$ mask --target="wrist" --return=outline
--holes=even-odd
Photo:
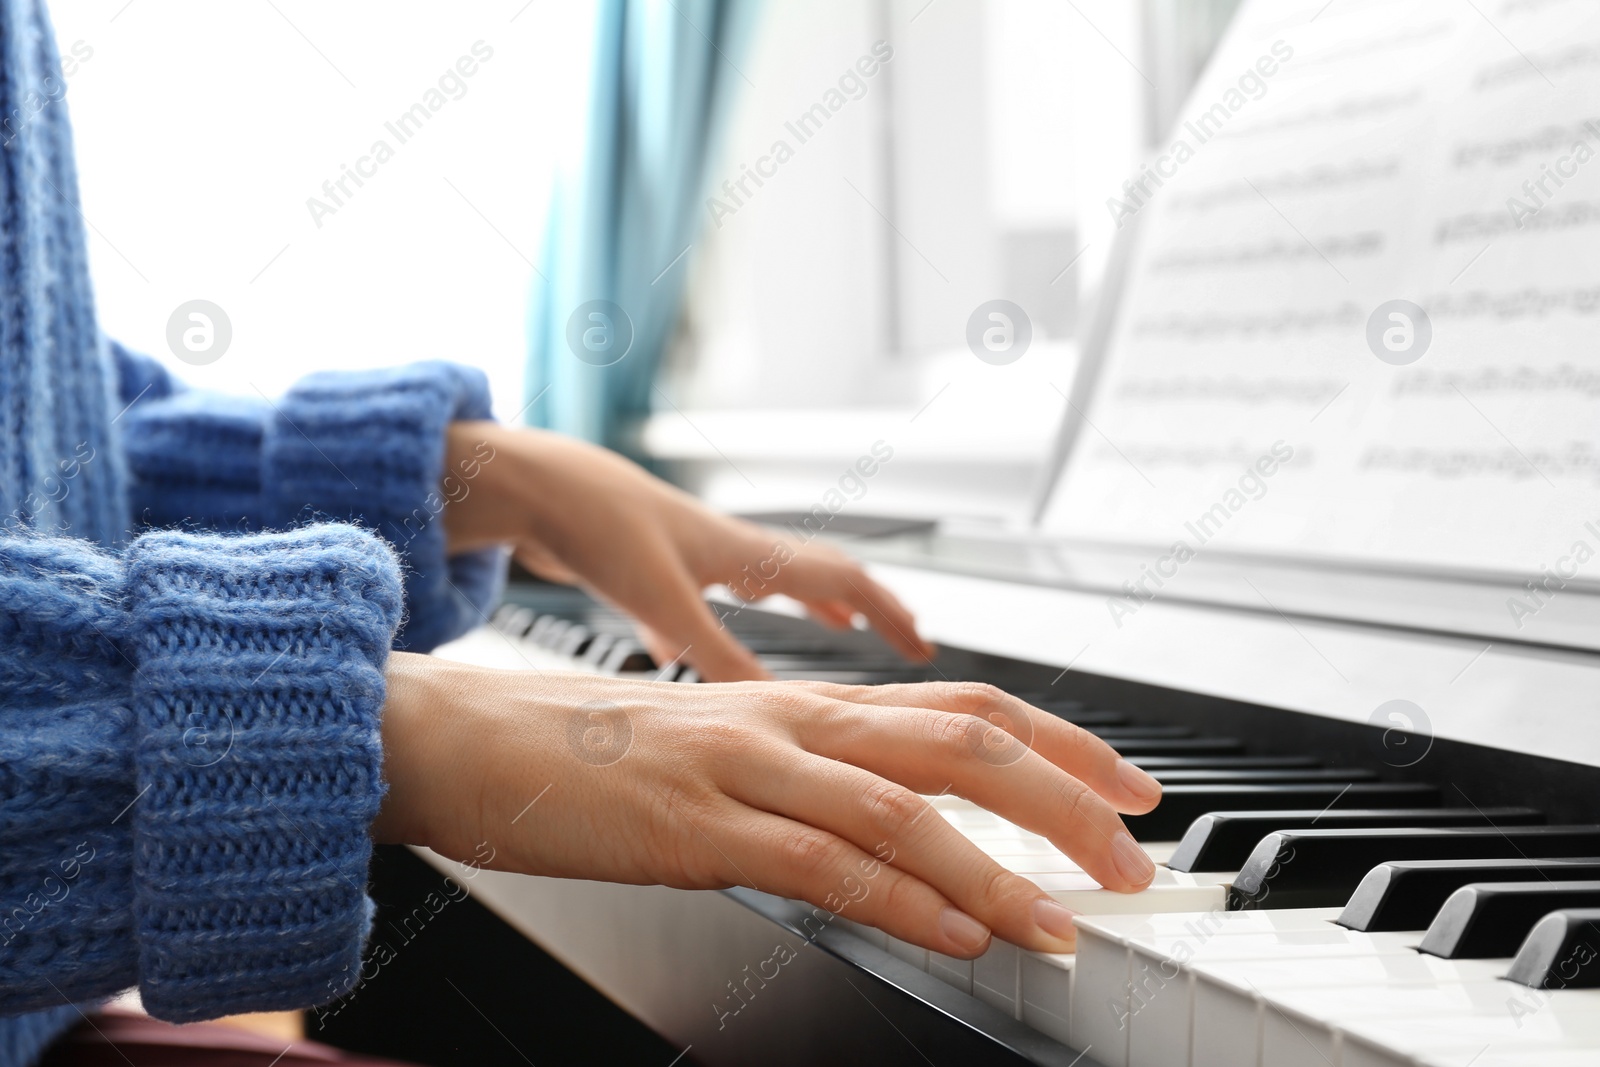
[[[374,842],[428,845],[434,840],[428,821],[427,784],[444,772],[427,764],[447,757],[444,750],[447,716],[441,713],[444,697],[439,691],[437,668],[442,662],[429,656],[397,652],[391,653],[385,670],[386,696],[382,711],[381,734],[383,753],[383,774],[387,789],[378,814],[370,827]]]
[[[440,495],[445,499],[444,518],[448,554],[452,555],[511,542],[524,536],[533,519],[526,502],[532,495],[521,489],[530,483],[520,439],[524,433],[492,421],[460,420],[449,423],[445,431],[445,458]]]
[[[450,554],[534,538],[555,542],[583,533],[582,517],[593,507],[596,487],[608,483],[607,468],[610,463],[628,467],[627,461],[595,446],[543,430],[506,426],[490,421],[456,421],[446,427],[445,527]],[[460,485],[448,484],[453,471]]]

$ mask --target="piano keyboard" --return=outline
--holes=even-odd
[[[1145,842],[1144,849],[1159,866],[1153,886],[1138,895],[1103,891],[1049,843],[960,798],[933,797],[933,808],[999,863],[1030,878],[1057,900],[1081,913],[1079,953],[1033,953],[998,941],[976,961],[952,960],[852,923],[856,935],[1066,1044],[1093,1052],[1106,1067],[1188,1065],[1410,1064],[1418,1061],[1411,1043],[1371,1049],[1352,1036],[1350,1056],[1340,1059],[1346,1024],[1392,1018],[1420,1024],[1437,1012],[1442,1026],[1461,1013],[1478,1016],[1471,1033],[1488,1035],[1464,1052],[1520,1048],[1534,1058],[1563,1045],[1545,1032],[1523,1035],[1517,995],[1504,981],[1517,947],[1540,919],[1561,908],[1600,907],[1599,857],[1538,860],[1525,857],[1537,837],[1556,837],[1578,852],[1600,842],[1600,828],[1531,826],[1527,809],[1455,810],[1456,827],[1427,830],[1436,839],[1497,840],[1503,859],[1409,860],[1380,866],[1367,898],[1388,897],[1388,911],[1405,911],[1403,896],[1431,900],[1438,912],[1415,929],[1374,931],[1377,899],[1354,900],[1346,907],[1226,910],[1237,872],[1184,873],[1166,866],[1186,842]],[[1600,1010],[1600,992],[1570,991],[1559,998],[1574,1013]],[[1389,866],[1417,870],[1421,863],[1433,877],[1426,886],[1390,877]],[[1347,828],[1317,832],[1361,843],[1391,835]],[[1431,844],[1421,830],[1400,837],[1431,852],[1464,850]],[[1576,1045],[1600,1062],[1600,1045],[1580,1037]],[[1436,1043],[1430,1063],[1468,1063],[1450,1059]],[[1547,999],[1527,989],[1526,1011]],[[1487,891],[1499,894],[1500,908],[1484,908]],[[1505,829],[1480,825],[1495,816],[1507,818]],[[1476,909],[1476,928],[1463,919]]]
[[[1600,826],[1549,819],[1537,806],[1503,803],[1508,790],[1473,787],[1471,798],[1449,778],[1387,767],[1345,744],[1333,759],[1275,737],[1271,743],[1084,700],[998,676],[991,657],[972,657],[961,677],[984,677],[1098,733],[1165,784],[1163,804],[1127,824],[1158,868],[1152,887],[1136,895],[1105,891],[1053,845],[956,796],[929,797],[931,808],[987,853],[1081,915],[1075,954],[1034,953],[997,940],[975,961],[942,956],[839,917],[861,949],[830,950],[889,985],[905,963],[959,995],[955,1002],[899,979],[908,1000],[940,1003],[967,1028],[993,1031],[999,1060],[1120,1067],[1225,1065],[1363,1067],[1600,1063],[1600,987],[1600,919]],[[632,640],[627,620],[571,591],[539,589],[500,609],[489,627],[446,655],[494,665],[645,674],[692,682],[695,675],[675,664],[660,669]],[[865,683],[925,678],[862,634],[832,634],[795,620],[746,608],[727,621],[780,675]],[[1018,1040],[1003,1019],[1049,1041]]]

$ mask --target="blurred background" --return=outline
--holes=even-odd
[[[1112,241],[1105,201],[1161,137],[1225,27],[1237,0],[497,0],[467,5],[287,0],[77,0],[52,6],[64,55],[101,318],[109,335],[164,359],[196,386],[273,396],[309,370],[448,358],[483,367],[493,381],[499,417],[563,428],[626,450],[729,509],[756,510],[818,499],[843,467],[881,440],[895,452],[861,509],[1014,523],[1026,516],[1071,386],[1076,343],[1089,320]],[[992,298],[1016,303],[1030,320],[1033,341],[1022,358],[1002,366],[974,360],[965,340],[969,315]],[[576,358],[563,341],[574,308],[596,298],[621,306],[633,334],[626,356],[606,367]],[[178,361],[166,344],[169,315],[192,299],[212,300],[232,321],[230,349],[205,366]]]

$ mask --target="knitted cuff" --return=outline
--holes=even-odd
[[[124,814],[134,796],[132,746],[134,719],[127,700],[133,670],[122,652],[127,617],[120,600],[126,574],[117,560],[80,540],[0,535],[0,768],[0,1017],[113,993],[136,982],[136,965],[132,951],[130,819]],[[5,1064],[8,1042],[37,1039],[41,1032],[0,1018],[0,1064]]]
[[[317,373],[302,380],[281,400],[267,423],[263,443],[262,482],[268,521],[281,526],[312,515],[356,522],[390,540],[405,556],[406,621],[395,647],[424,652],[480,623],[499,592],[504,568],[504,551],[493,549],[447,558],[442,516],[446,425],[454,420],[490,418],[490,402],[486,376],[476,370],[444,362],[427,362],[383,371]]]
[[[333,999],[355,983],[372,910],[364,891],[371,848],[368,832],[383,793],[379,724],[385,689],[382,670],[400,612],[399,569],[388,547],[349,526],[313,526],[292,532],[229,538],[169,532],[146,534],[129,547],[127,592],[134,675],[131,700],[136,727],[133,833],[134,922],[143,1002],[159,1018],[182,1022],[234,1012],[296,1008]]]
[[[135,522],[158,528],[180,527],[202,521],[210,529],[239,530],[258,524],[262,512],[261,465],[263,425],[272,413],[267,402],[200,392],[177,392],[154,400],[148,395],[124,411],[122,440],[130,477],[131,513]]]

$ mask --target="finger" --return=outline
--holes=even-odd
[[[759,660],[728,631],[715,611],[706,603],[689,575],[672,558],[663,556],[648,566],[656,578],[649,586],[620,601],[629,604],[633,614],[662,642],[662,647],[652,650],[652,655],[662,663],[680,658],[694,667],[701,677],[711,681],[763,680],[772,677]]]
[[[842,571],[840,575],[846,586],[840,592],[843,600],[867,618],[872,627],[890,644],[911,660],[919,662],[931,661],[937,653],[936,646],[920,637],[913,615],[893,594],[861,570],[853,575]]]
[[[579,584],[579,577],[544,546],[528,542],[521,542],[514,548],[513,555],[517,562],[526,569],[542,579],[560,584],[573,585]]]
[[[835,601],[804,601],[805,605],[810,615],[824,625],[837,630],[844,630],[853,628],[856,613],[848,605]]]
[[[1002,867],[942,818],[923,797],[909,789],[848,764],[807,754],[787,776],[750,774],[735,787],[735,797],[755,807],[805,821],[838,836],[928,884],[966,914],[978,919],[1004,940],[1038,951],[1066,952],[1074,949],[1073,912],[1051,899],[1031,881]]]
[[[832,731],[803,730],[806,747],[816,754],[845,761],[922,793],[955,792],[1048,839],[1106,888],[1127,892],[1143,889],[1154,878],[1154,865],[1128,832],[1114,809],[1095,790],[1028,748],[1005,731],[977,716],[916,708],[893,709],[861,708],[853,718],[848,712],[829,717],[841,726]]]
[[[1161,785],[1144,771],[1122,758],[1111,745],[1087,730],[1033,706],[992,685],[965,682],[931,682],[872,686],[810,685],[827,695],[859,704],[929,708],[952,713],[974,715],[1006,731],[1024,745],[1084,783],[1124,814],[1143,814],[1154,808],[1161,798]]]
[[[913,661],[926,661],[932,659],[936,651],[934,646],[920,637],[912,614],[895,596],[869,576],[853,561],[809,557],[803,554],[797,556],[780,574],[785,581],[780,582],[781,590],[800,600],[828,599],[841,601],[866,617],[873,628],[893,647]]]
[[[827,831],[763,811],[747,808],[737,816],[737,840],[718,843],[730,867],[729,880],[769,893],[806,901],[816,909],[801,925],[812,937],[838,914],[884,930],[895,937],[954,957],[969,958],[982,954],[992,940],[989,929],[957,908],[930,885]]]
[[[635,632],[646,651],[659,669],[675,662],[681,651],[681,646],[677,646],[641,623],[635,623]]]

